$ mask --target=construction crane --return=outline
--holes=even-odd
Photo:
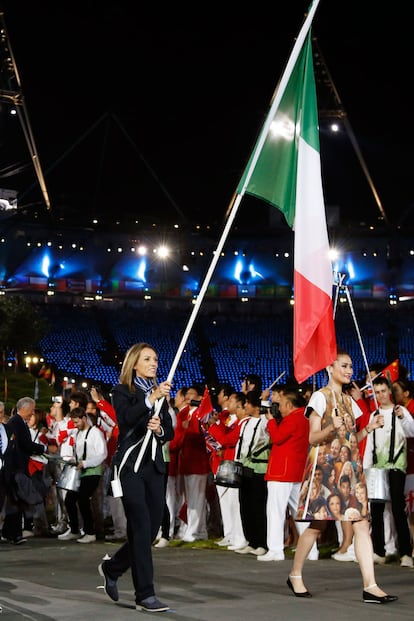
[[[323,87],[329,94],[332,99],[333,106],[329,109],[322,107],[319,112],[321,117],[336,118],[342,122],[349,139],[357,157],[360,165],[368,183],[378,208],[385,223],[389,225],[389,222],[380,198],[373,181],[351,125],[349,119],[322,53],[316,37],[313,41],[314,58],[315,76],[319,84],[319,88]]]
[[[51,210],[51,204],[36,146],[22,89],[21,81],[12,49],[7,31],[4,15],[0,8],[0,100],[12,104],[16,110],[24,135],[35,171],[47,210]]]

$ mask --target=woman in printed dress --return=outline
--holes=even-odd
[[[354,400],[342,391],[351,381],[353,370],[351,357],[344,351],[338,349],[336,360],[327,369],[329,380],[327,386],[313,393],[304,414],[309,420],[309,442],[311,446],[309,453],[312,460],[316,463],[319,445],[329,445],[337,436],[338,431],[343,424],[346,415],[353,417],[353,430],[356,430],[355,420],[363,414]],[[373,558],[373,550],[368,517],[363,517],[359,514],[360,519],[355,519],[352,513],[351,521],[354,539],[355,552],[363,579],[363,601],[367,603],[385,604],[397,600],[396,596],[386,594],[376,583]],[[296,597],[311,597],[311,593],[306,589],[302,576],[304,563],[312,546],[328,523],[326,519],[320,520],[307,518],[309,500],[306,498],[304,507],[299,510],[296,517],[296,521],[310,521],[310,525],[300,536],[297,546],[290,574],[286,582]],[[384,422],[382,416],[377,416],[374,420],[356,434],[359,442],[375,428],[380,427]],[[314,470],[307,464],[305,468],[306,476],[312,478]],[[312,490],[312,482],[304,479],[303,484],[307,489]]]

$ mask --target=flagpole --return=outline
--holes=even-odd
[[[348,302],[350,306],[351,314],[353,318],[357,334],[359,343],[360,343],[361,350],[365,365],[367,377],[369,378],[370,385],[372,390],[375,407],[376,410],[378,410],[378,403],[376,395],[374,389],[371,376],[369,367],[365,351],[355,313],[350,294],[349,289],[347,285],[345,285],[345,291],[347,296]]]
[[[242,199],[242,195],[235,195],[229,216],[226,222],[223,232],[213,256],[211,263],[207,272],[191,314],[175,356],[166,381],[172,382],[175,372],[188,339],[209,284],[227,238],[235,218]],[[152,435],[151,431],[147,430],[146,435],[142,444],[134,466],[134,471],[137,472],[148,444]],[[164,397],[156,402],[155,411],[155,415],[158,415],[161,409]]]
[[[246,174],[245,180],[240,192],[243,197],[255,168],[263,146],[277,111],[298,58],[311,25],[320,0],[314,0],[297,38],[286,66],[285,70],[274,94],[272,104],[264,124],[253,155],[249,169]]]
[[[369,379],[369,384],[372,390],[375,405],[375,409],[378,409],[378,403],[373,386],[372,382],[373,380],[370,375],[370,371],[362,339],[353,305],[348,286],[344,283],[345,275],[343,274],[338,274],[339,280],[337,284],[337,291],[340,286],[344,288],[347,298],[351,313],[354,323],[364,362],[366,370],[366,374]]]
[[[272,383],[269,387],[268,390],[272,390],[272,389],[283,376],[285,375],[286,371],[283,371]]]
[[[172,381],[177,367],[200,307],[227,238],[235,218],[246,188],[252,174],[273,118],[279,105],[309,30],[320,0],[314,0],[312,5],[297,38],[285,70],[275,94],[271,107],[256,148],[254,156],[241,192],[235,193],[232,199],[229,214],[221,237],[208,270],[182,338],[168,375],[167,381]],[[153,434],[149,429],[145,436],[134,466],[134,471],[137,472],[148,444]],[[164,398],[156,401],[155,415],[159,415]]]
[[[366,383],[366,384],[359,389],[362,391],[363,391],[369,388],[370,386],[372,389],[372,382],[382,374],[382,371],[378,373],[375,376],[371,377],[371,382]]]

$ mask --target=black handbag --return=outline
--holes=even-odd
[[[13,477],[14,483],[14,490],[17,500],[26,504],[31,505],[35,505],[43,502],[43,497],[36,488],[31,477],[23,472],[16,472]]]

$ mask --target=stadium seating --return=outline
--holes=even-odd
[[[49,331],[39,344],[43,357],[63,375],[74,377],[78,381],[83,379],[109,387],[117,383],[124,354],[131,345],[137,342],[148,342],[160,353],[158,378],[166,379],[174,362],[176,367],[173,377],[173,392],[182,386],[194,383],[216,385],[222,382],[229,382],[239,390],[243,374],[256,373],[262,378],[264,388],[269,387],[282,373],[281,384],[293,379],[292,352],[292,309],[269,315],[248,316],[234,313],[217,313],[199,317],[185,344],[177,363],[175,359],[179,351],[188,320],[186,313],[172,308],[145,309],[128,305],[121,308],[51,305],[42,307],[40,312],[48,319]],[[398,310],[398,318],[382,311],[359,311],[358,318],[344,308],[340,308],[335,319],[338,345],[350,353],[354,363],[354,377],[364,383],[366,365],[374,362],[387,364],[397,357],[410,378],[414,371],[414,336],[410,311]],[[321,371],[312,378],[312,386],[317,389],[326,382],[325,372]]]

